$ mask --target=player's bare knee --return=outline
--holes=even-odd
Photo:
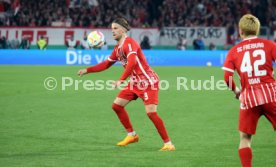
[[[251,140],[252,136],[251,134],[246,134],[248,133],[241,132],[240,135],[240,139],[243,140]]]
[[[118,97],[114,101],[113,104],[119,105],[119,106],[125,107],[129,103],[129,100],[123,99],[122,98],[119,98]],[[112,106],[113,106],[113,105]],[[112,107],[113,108],[113,107]]]
[[[145,105],[145,109],[147,113],[156,112],[157,110],[157,105],[153,104],[149,104],[151,105]]]

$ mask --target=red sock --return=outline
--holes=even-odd
[[[170,140],[167,133],[165,126],[162,120],[158,115],[157,112],[151,112],[147,113],[148,116],[151,120],[155,126],[158,132],[162,139],[163,139],[164,143],[169,142]]]
[[[242,166],[245,167],[252,167],[252,152],[251,148],[247,147],[245,148],[243,148],[239,149],[239,155],[241,162]]]
[[[125,128],[127,132],[132,132],[134,131],[132,127],[132,125],[129,118],[128,114],[124,108],[123,106],[118,105],[114,103],[112,104],[112,108],[116,113],[120,121]]]

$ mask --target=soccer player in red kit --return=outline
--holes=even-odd
[[[236,94],[236,98],[240,100],[239,129],[240,133],[239,156],[243,167],[252,167],[252,152],[251,147],[252,135],[255,134],[259,117],[263,115],[270,121],[275,131],[276,129],[276,84],[273,75],[273,63],[276,59],[276,45],[271,41],[265,39],[257,38],[260,28],[260,23],[257,17],[250,14],[246,14],[239,20],[239,31],[241,38],[243,41],[232,48],[229,51],[223,66],[224,74],[224,79],[229,87]],[[241,90],[237,88],[233,80],[234,69],[236,70],[240,78]]]
[[[111,66],[117,61],[121,63],[125,69],[119,80],[117,80],[113,85],[115,88],[119,85],[129,77],[130,77],[130,81],[126,87],[120,92],[112,104],[112,108],[117,115],[120,121],[128,133],[124,140],[123,140],[116,145],[120,146],[125,146],[131,143],[138,142],[139,137],[134,130],[131,123],[125,107],[130,101],[135,100],[139,97],[143,100],[147,114],[149,118],[153,123],[164,142],[164,146],[159,151],[174,151],[175,147],[172,143],[168,135],[164,124],[162,120],[159,116],[157,112],[158,98],[158,89],[159,79],[156,73],[152,70],[148,64],[142,51],[138,43],[126,34],[130,29],[128,22],[123,18],[116,18],[112,23],[112,30],[113,38],[118,42],[114,49],[112,53],[108,59],[94,66],[81,70],[77,73],[81,76],[85,74],[102,71],[107,69]]]

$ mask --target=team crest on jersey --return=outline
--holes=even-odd
[[[118,58],[118,59],[123,66],[125,66],[127,63],[127,59],[126,59],[119,57]]]
[[[116,55],[118,59],[121,63],[124,67],[127,63],[127,58],[125,54],[124,53],[123,49],[121,48],[117,48],[117,54]]]

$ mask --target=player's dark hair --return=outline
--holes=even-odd
[[[120,17],[116,18],[113,22],[114,23],[116,23],[120,25],[126,29],[128,32],[130,29],[130,25],[129,25],[127,20],[126,19],[122,17]]]

